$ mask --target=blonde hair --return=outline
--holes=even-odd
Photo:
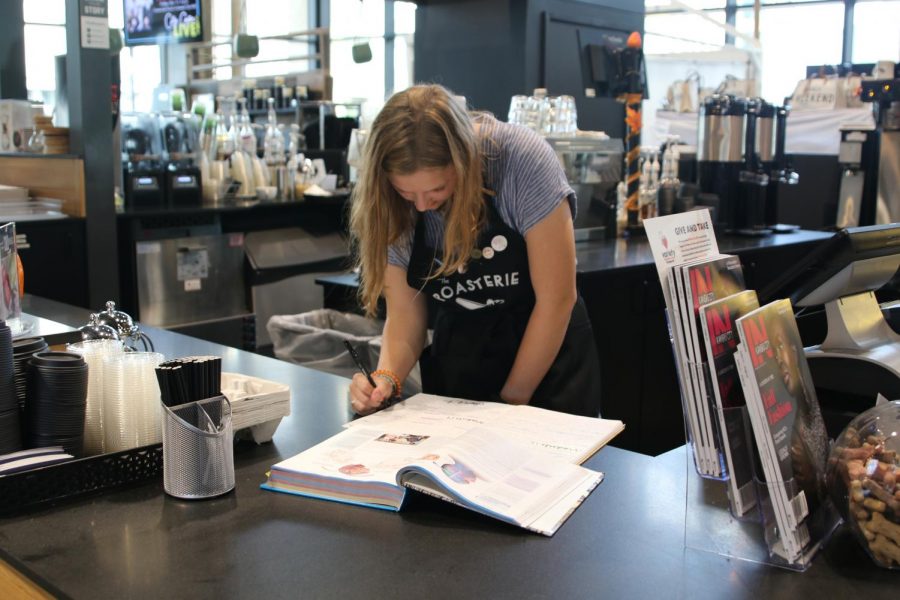
[[[370,130],[350,212],[350,228],[360,274],[359,298],[368,315],[374,314],[383,289],[389,247],[411,233],[416,220],[414,207],[397,193],[388,179],[388,175],[410,175],[422,169],[454,167],[456,182],[453,194],[444,205],[443,266],[430,277],[436,277],[452,273],[467,262],[484,220],[482,158],[479,142],[471,120],[464,107],[459,105],[448,90],[438,85],[416,85],[392,96],[377,116]]]

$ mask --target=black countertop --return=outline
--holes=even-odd
[[[592,273],[614,270],[625,270],[643,268],[654,265],[652,253],[646,237],[629,238],[620,238],[601,240],[589,240],[576,243],[577,272],[581,276]],[[798,230],[793,232],[762,237],[722,236],[717,240],[720,251],[724,253],[738,253],[751,250],[774,249],[801,244],[815,244],[834,236],[833,232]],[[359,282],[354,274],[321,275],[318,282],[355,287]]]
[[[56,593],[77,598],[240,597],[335,597],[350,598],[409,597],[622,598],[859,597],[896,598],[898,574],[875,568],[850,538],[840,532],[804,574],[684,548],[686,463],[683,448],[654,458],[607,446],[586,464],[606,473],[606,478],[552,539],[536,535],[428,497],[415,495],[400,514],[268,492],[259,489],[268,466],[337,432],[348,417],[345,379],[161,330],[145,328],[166,357],[194,354],[222,355],[224,368],[289,384],[292,391],[292,415],[281,423],[272,444],[238,443],[235,449],[236,491],[208,501],[181,501],[164,495],[161,481],[119,490],[0,520],[0,556]],[[78,324],[87,313],[30,297],[25,309]]]
[[[349,197],[349,192],[337,192],[330,196],[317,196],[307,195],[301,200],[274,200],[242,199],[232,198],[213,204],[165,206],[126,207],[116,212],[119,219],[146,217],[173,216],[200,213],[241,213],[285,211],[316,207],[343,207]]]
[[[577,272],[582,274],[613,269],[622,269],[641,268],[654,264],[652,253],[646,237],[622,238],[576,242]],[[833,232],[797,230],[790,233],[776,234],[760,237],[747,237],[727,235],[717,235],[717,242],[721,253],[738,253],[749,250],[775,248],[798,244],[815,243],[830,238]]]

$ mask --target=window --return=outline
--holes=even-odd
[[[645,0],[645,8],[648,13],[654,10],[668,10],[666,9],[682,10],[680,4],[684,4],[691,8],[700,10],[705,9],[716,9],[725,7],[726,0],[682,0],[679,4],[675,4],[670,0]]]
[[[844,6],[842,2],[822,2],[808,5],[764,6],[760,12],[760,39],[762,46],[762,96],[769,102],[780,104],[786,96],[791,95],[798,81],[806,77],[806,66],[820,64],[836,64],[841,63],[843,35]],[[750,7],[737,10],[736,21],[736,30],[749,35],[753,35],[753,11]],[[736,42],[739,47],[744,45],[740,39]]]
[[[65,0],[23,0],[23,14],[25,23],[36,23],[48,25],[65,25]]]
[[[143,112],[152,110],[154,93],[162,78],[160,62],[160,48],[156,46],[138,46],[134,47],[124,47],[119,54],[120,66],[120,112]],[[119,0],[109,0],[108,8],[109,28],[122,30],[124,26],[123,3]]]
[[[393,2],[393,55],[386,55],[391,46],[385,42],[385,0],[330,0],[331,72],[333,79],[333,99],[338,102],[362,102],[364,120],[372,118],[384,104],[385,98],[398,90],[404,89],[413,83],[413,39],[415,28],[416,5],[412,2]],[[358,65],[353,59],[353,46],[367,43],[372,51],[372,60]],[[386,78],[388,68],[393,71],[392,88],[387,89]]]
[[[885,60],[896,62],[900,61],[900,0],[883,1],[858,1],[854,7],[853,41],[851,58],[853,63],[869,63]]]
[[[211,0],[211,26],[212,30],[211,41],[224,43],[213,46],[211,63],[216,64],[230,63],[232,56],[231,40],[232,36],[232,0]],[[213,69],[213,78],[220,80],[228,80],[232,78],[232,68]]]
[[[725,34],[721,27],[710,21],[711,19],[719,23],[725,23],[725,11],[705,11],[703,16],[692,13],[677,12],[646,15],[644,25],[645,30],[644,49],[647,54],[660,54],[708,51],[718,49],[724,44]]]
[[[49,104],[55,103],[56,78],[56,56],[66,54],[65,9],[64,0],[23,0],[24,34],[26,83],[29,99],[40,101]]]
[[[405,89],[414,83],[413,70],[415,20],[416,5],[412,2],[394,2],[394,28],[395,34],[394,59],[394,90],[388,90],[388,94]]]
[[[385,17],[384,2],[380,0],[330,0],[331,68],[333,79],[333,99],[339,102],[351,102],[362,101],[364,114],[374,114],[383,104],[385,97],[385,58],[384,29]],[[368,43],[372,51],[372,61],[358,64],[353,61],[352,50],[354,45]]]
[[[249,3],[246,15],[246,32],[263,38],[269,36],[280,35],[309,29],[308,6],[307,1],[289,0],[267,0],[264,7],[257,3]],[[286,40],[261,39],[259,55],[253,60],[258,61],[278,60],[275,62],[262,62],[245,67],[245,77],[256,77],[280,75],[287,73],[310,70],[309,60],[288,60],[293,57],[304,56],[311,54],[306,38],[302,42]]]

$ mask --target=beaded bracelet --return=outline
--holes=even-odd
[[[400,378],[393,371],[386,369],[379,369],[371,373],[373,377],[380,377],[391,382],[393,390],[392,397],[399,397],[401,394],[401,387]]]

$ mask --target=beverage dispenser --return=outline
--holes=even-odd
[[[764,235],[772,232],[765,227],[765,213],[767,190],[769,182],[769,176],[764,167],[758,148],[758,142],[765,137],[764,143],[768,143],[771,139],[767,132],[760,134],[759,124],[771,129],[771,118],[760,119],[760,114],[773,115],[775,111],[770,111],[771,106],[761,99],[753,98],[744,102],[746,108],[744,136],[744,167],[739,174],[739,192],[734,210],[732,230],[743,235]]]
[[[720,201],[714,216],[715,225],[726,230],[734,230],[737,223],[737,206],[740,195],[740,174],[744,167],[744,131],[747,109],[746,101],[730,95],[716,94],[706,98],[700,108],[698,139],[698,177],[701,191],[708,194],[715,194]]]
[[[718,207],[714,219],[716,226],[726,231],[744,235],[766,235],[775,230],[790,230],[797,227],[776,225],[778,185],[798,183],[798,177],[785,154],[786,121],[790,106],[775,106],[760,98],[738,98],[728,95],[716,94],[707,98],[701,106],[698,141],[698,178],[701,192],[718,196]]]
[[[797,185],[799,181],[799,175],[794,169],[785,151],[787,120],[791,107],[787,97],[783,106],[767,105],[774,114],[774,147],[773,152],[769,153],[769,145],[761,141],[757,145],[760,157],[769,175],[769,182],[766,200],[765,223],[776,232],[785,232],[797,229],[797,225],[786,225],[778,222],[778,199],[780,187],[786,185]],[[759,116],[760,126],[764,131],[759,135],[768,136],[770,124],[763,119],[769,119],[769,108],[765,108],[765,116]]]

